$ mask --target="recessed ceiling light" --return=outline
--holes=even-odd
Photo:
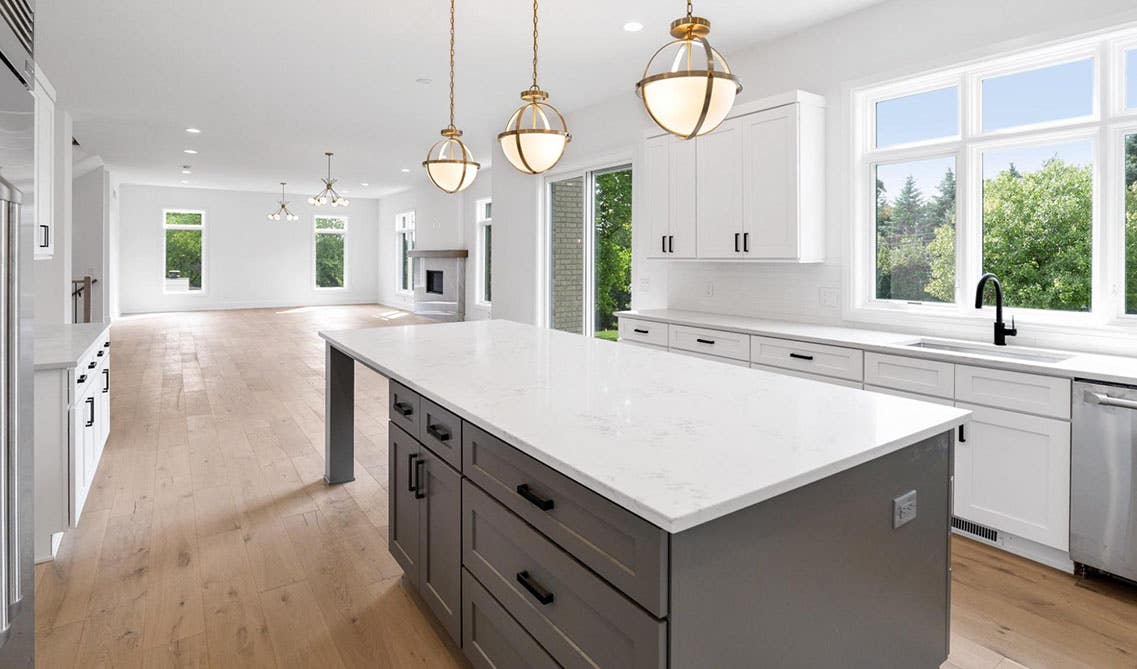
[[[623,30],[627,32],[638,32],[642,31],[644,27],[642,23],[634,21],[631,21],[624,24]]]
[[[428,77],[421,77],[414,80],[419,84],[424,85],[428,85],[432,83],[432,79]]]
[[[370,184],[366,182],[362,182],[359,184],[363,187],[368,187],[369,185]]]
[[[185,149],[183,153],[191,155],[195,155],[199,152],[193,149]]]
[[[199,128],[190,127],[185,129],[185,132],[192,134],[199,134],[202,132]]]
[[[189,181],[187,180],[181,180],[180,184],[189,184]]]
[[[409,173],[411,169],[407,168],[402,168],[401,171],[403,173]]]
[[[181,173],[187,175],[192,174],[192,170],[187,167],[188,168],[183,168]]]

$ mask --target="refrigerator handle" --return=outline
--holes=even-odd
[[[13,428],[14,417],[12,380],[16,373],[13,357],[14,349],[11,334],[13,285],[13,229],[18,218],[13,215],[19,211],[16,204],[0,200],[0,275],[4,280],[4,286],[0,287],[0,321],[4,331],[0,341],[0,422],[4,427],[0,432],[0,525],[0,594],[0,632],[6,632],[10,625],[10,607],[15,601],[13,597],[13,584],[18,582],[18,576],[15,572],[18,565],[12,560],[14,528],[13,500],[15,467],[13,460],[14,449]]]

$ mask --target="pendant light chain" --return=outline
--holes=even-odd
[[[687,17],[692,17],[693,15],[693,2],[692,0],[688,0],[687,3]]]
[[[455,0],[450,0],[450,41],[449,60],[450,72],[449,95],[449,126],[452,130],[455,126],[454,122],[455,116]]]
[[[533,0],[533,50],[532,73],[532,88],[535,90],[539,89],[538,82],[538,0]]]

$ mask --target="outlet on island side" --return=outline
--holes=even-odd
[[[894,529],[898,528],[910,522],[916,518],[917,514],[917,492],[913,490],[893,499],[893,525]]]
[[[707,281],[705,285],[704,292],[704,297],[714,297],[714,283],[711,281]]]

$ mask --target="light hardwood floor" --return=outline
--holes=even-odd
[[[380,376],[361,369],[357,376],[357,481],[333,488],[323,484],[323,345],[316,330],[397,325],[417,322],[405,313],[373,305],[130,316],[112,326],[112,431],[79,527],[65,535],[57,560],[36,568],[37,656],[41,667],[442,667],[467,665],[400,582],[400,569],[386,550],[386,383]],[[1137,589],[1103,581],[1083,581],[965,540],[954,540],[952,655],[945,669],[1003,669],[1027,667],[1137,667]]]

